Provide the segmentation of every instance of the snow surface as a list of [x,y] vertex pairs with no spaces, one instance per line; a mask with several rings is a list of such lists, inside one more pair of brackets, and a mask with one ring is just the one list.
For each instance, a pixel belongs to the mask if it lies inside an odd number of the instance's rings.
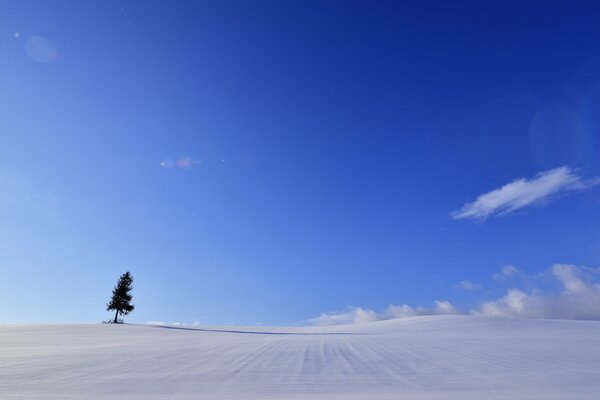
[[409,318],[346,326],[291,328],[184,328],[131,325],[84,325],[0,326],[0,396],[1,400],[58,399],[224,399],[230,400],[261,399],[424,399],[465,400],[522,399],[567,400],[600,398],[600,322],[500,319],[469,316],[430,316]]

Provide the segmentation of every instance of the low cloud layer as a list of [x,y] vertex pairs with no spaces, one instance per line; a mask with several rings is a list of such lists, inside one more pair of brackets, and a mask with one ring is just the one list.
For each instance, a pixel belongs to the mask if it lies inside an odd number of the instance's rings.
[[190,324],[191,323],[173,322],[153,321],[149,321],[145,324],[149,325],[164,326],[199,326],[200,322],[197,321]]
[[587,189],[600,183],[600,179],[585,179],[566,166],[540,173],[531,179],[519,178],[499,188],[478,196],[476,200],[451,213],[451,217],[455,219],[463,219],[484,220],[492,216],[498,216],[508,214],[524,208],[542,204],[559,195]]
[[434,307],[430,308],[424,307],[418,307],[414,308],[407,305],[396,306],[392,305],[382,312],[378,312],[368,309],[357,307],[350,307],[344,312],[325,313],[316,318],[311,319],[309,322],[315,325],[335,325],[361,323],[400,318],[428,315],[454,315],[460,313],[452,304],[446,301],[436,301]]
[[599,282],[600,271],[596,269],[585,268],[564,264],[556,264],[545,274],[551,278],[552,283],[558,285],[558,289],[545,291],[539,288],[528,292],[516,287],[509,289],[504,296],[498,299],[484,303],[477,309],[471,312],[475,314],[489,316],[500,316],[533,318],[600,320],[600,286]]
[[[513,266],[503,266],[498,274],[491,276],[497,285],[503,285],[510,279],[518,277],[529,286],[534,282],[539,282],[538,286],[527,290],[515,285],[507,289],[501,297],[484,302],[468,310],[460,310],[448,301],[436,301],[433,307],[411,307],[407,305],[396,306],[392,304],[382,312],[358,307],[349,307],[346,311],[323,314],[309,321],[315,325],[330,325],[349,324],[427,315],[446,315],[467,314],[494,317],[600,320],[600,268],[596,269],[565,264],[555,264],[548,270],[531,278]],[[462,281],[454,287],[470,290],[478,290],[483,288],[468,281]]]

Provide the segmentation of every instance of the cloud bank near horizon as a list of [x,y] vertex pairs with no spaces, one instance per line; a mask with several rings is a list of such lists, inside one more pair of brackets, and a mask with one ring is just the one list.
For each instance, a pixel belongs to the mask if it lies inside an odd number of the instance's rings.
[[421,306],[414,308],[404,304],[400,306],[390,305],[382,312],[378,312],[365,308],[349,306],[345,312],[324,313],[317,317],[308,321],[314,325],[336,325],[360,323],[417,316],[432,315],[453,315],[462,314],[449,301],[436,301],[434,307],[430,308]]
[[569,319],[588,320],[600,320],[600,269],[594,269],[565,264],[554,264],[544,275],[560,288],[553,291],[544,291],[536,288],[528,292],[518,288],[510,288],[502,298],[483,303],[477,310],[472,310],[471,314],[490,316],[497,316],[531,318]]
[[461,208],[452,212],[450,216],[454,219],[461,219],[484,220],[489,217],[509,214],[518,210],[542,204],[562,194],[585,190],[600,184],[600,178],[585,179],[575,171],[565,165],[551,170],[539,173],[531,179],[519,178],[499,188],[478,196],[475,201],[466,204]]
[[505,317],[586,320],[600,320],[600,268],[595,269],[566,264],[554,264],[550,269],[535,277],[528,277],[514,266],[505,266],[493,277],[496,282],[504,282],[518,277],[528,281],[538,281],[545,286],[526,290],[514,285],[501,297],[484,302],[477,306],[468,310],[460,310],[448,301],[436,301],[433,307],[411,307],[407,305],[396,306],[391,304],[382,312],[364,308],[351,306],[341,312],[325,313],[308,321],[314,325],[335,325],[359,323],[427,315],[475,315],[491,317]]

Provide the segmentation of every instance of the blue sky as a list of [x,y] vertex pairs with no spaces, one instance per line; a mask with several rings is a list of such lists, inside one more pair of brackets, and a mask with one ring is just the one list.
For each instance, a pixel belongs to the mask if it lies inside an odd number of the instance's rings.
[[[475,2],[265,2],[1,1],[0,10],[0,322],[96,322],[110,317],[103,307],[118,276],[127,269],[134,273],[136,311],[126,319],[131,322],[159,321],[216,324],[294,324],[351,306],[382,313],[389,305],[434,307],[435,301],[448,301],[459,310],[467,310],[504,295],[506,281],[492,278],[509,265],[542,283],[528,284],[529,291],[555,287],[542,275],[548,270],[561,280],[565,270],[555,264],[570,264],[582,274],[600,265],[600,191],[598,187],[600,138],[600,10],[594,2],[506,3],[492,5]],[[464,280],[475,286],[465,291]]]

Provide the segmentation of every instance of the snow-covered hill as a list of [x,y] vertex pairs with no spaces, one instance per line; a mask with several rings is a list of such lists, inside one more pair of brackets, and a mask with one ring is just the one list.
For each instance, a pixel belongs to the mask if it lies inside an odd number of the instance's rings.
[[78,325],[0,326],[0,398],[4,400],[55,399],[229,399],[233,400],[256,399],[398,399],[491,400],[496,399],[591,400],[600,398],[600,322],[498,319],[466,316],[430,316],[385,321],[348,326],[291,328],[209,328],[205,329],[126,325]]

